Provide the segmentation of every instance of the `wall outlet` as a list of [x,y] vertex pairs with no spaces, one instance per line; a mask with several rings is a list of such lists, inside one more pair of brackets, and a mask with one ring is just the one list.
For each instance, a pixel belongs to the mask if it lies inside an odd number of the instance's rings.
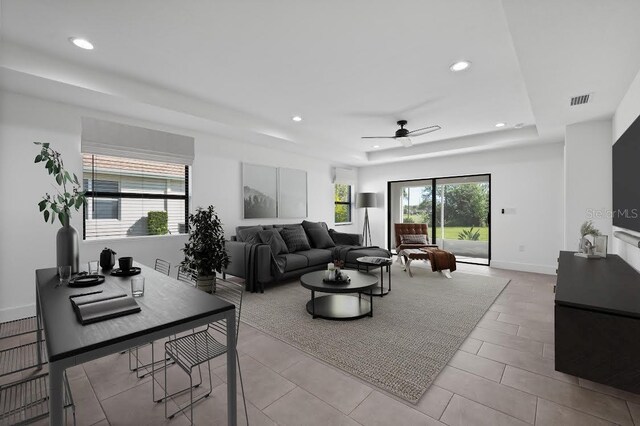
[[524,252],[525,250],[525,246],[523,245],[519,245],[518,249],[519,249],[520,252]]

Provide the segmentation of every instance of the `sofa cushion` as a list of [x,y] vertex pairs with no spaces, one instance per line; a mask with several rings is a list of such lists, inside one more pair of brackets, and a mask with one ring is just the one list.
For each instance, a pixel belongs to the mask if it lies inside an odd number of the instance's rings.
[[261,242],[267,244],[271,247],[272,255],[277,256],[283,254],[287,254],[289,251],[286,244],[277,229],[272,228],[272,229],[261,230],[258,234]]
[[282,238],[286,244],[289,252],[292,253],[305,250],[309,250],[311,248],[306,234],[302,226],[298,225],[299,226],[288,226],[280,230]]
[[336,245],[350,245],[357,246],[361,245],[361,235],[359,234],[342,233],[334,231],[333,229],[328,232]]
[[308,260],[308,266],[314,266],[329,263],[333,261],[333,257],[330,250],[311,248],[313,249],[302,251],[296,252],[297,255],[305,256]]
[[305,268],[308,266],[308,259],[304,256],[297,253],[289,253],[282,255],[278,256],[278,260],[284,259],[284,272],[288,272]]
[[329,229],[326,223],[324,222],[315,222],[304,220],[303,220],[301,224],[301,225],[305,230],[305,231],[311,228],[317,228],[319,227],[324,229],[328,231]]
[[236,228],[236,236],[238,241],[250,243],[254,244],[261,242],[258,233],[263,230],[262,226],[258,226],[244,227],[240,227]]
[[385,249],[376,247],[366,248],[359,247],[359,248],[347,252],[344,260],[346,264],[355,265],[357,264],[357,258],[366,256],[391,258],[391,252]]
[[401,244],[428,244],[427,237],[425,234],[405,234],[401,235]]
[[326,223],[322,222],[315,222],[303,221],[302,225],[310,241],[311,247],[321,249],[323,249],[335,247],[335,244],[329,233]]

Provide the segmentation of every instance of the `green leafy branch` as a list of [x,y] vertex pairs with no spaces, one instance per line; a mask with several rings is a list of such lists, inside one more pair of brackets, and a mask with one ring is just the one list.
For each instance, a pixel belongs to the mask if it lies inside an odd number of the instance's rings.
[[41,146],[41,151],[35,158],[34,163],[45,163],[44,166],[50,175],[53,175],[56,183],[61,187],[61,191],[56,188],[56,194],[52,194],[46,193],[38,204],[40,213],[42,211],[45,222],[48,222],[51,218],[51,223],[55,223],[56,216],[62,225],[68,222],[71,216],[71,207],[77,211],[86,203],[86,197],[79,180],[76,174],[71,174],[64,169],[64,165],[60,153],[51,148],[49,143],[34,142],[34,144]]
[[601,232],[594,226],[592,221],[590,219],[589,221],[585,221],[581,226],[580,231],[582,237],[584,237],[587,235],[596,236],[600,236]]

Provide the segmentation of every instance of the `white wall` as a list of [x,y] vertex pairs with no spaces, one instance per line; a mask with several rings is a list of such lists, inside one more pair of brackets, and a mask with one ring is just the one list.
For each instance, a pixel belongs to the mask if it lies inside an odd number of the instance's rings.
[[[617,109],[613,119],[613,138],[612,142],[615,143],[618,139],[640,114],[640,72],[639,72],[630,87]],[[640,250],[615,238],[610,242],[610,248],[613,252],[618,254],[635,268],[640,271]],[[640,233],[626,230],[624,231],[640,236]],[[623,229],[614,227],[614,231]]]
[[581,225],[587,220],[592,220],[595,227],[605,234],[611,236],[612,222],[610,214],[612,207],[612,151],[611,147],[612,121],[608,119],[571,124],[566,127],[564,160],[565,182],[564,249],[572,251],[576,251],[578,247],[579,231]]
[[[241,165],[243,161],[259,164],[288,167],[306,170],[308,175],[309,220],[323,220],[333,226],[333,186],[331,182],[331,164],[321,160],[235,141],[225,140],[215,136],[116,116],[73,106],[0,91],[0,194],[3,201],[0,206],[0,321],[20,316],[33,312],[34,294],[34,269],[55,266],[55,236],[59,225],[45,224],[37,208],[37,203],[45,192],[52,191],[51,179],[42,166],[32,163],[37,151],[32,141],[46,141],[63,154],[66,168],[81,172],[80,140],[82,116],[90,116],[195,137],[195,160],[192,171],[192,208],[214,204],[223,222],[226,234],[231,236],[236,225],[280,222],[289,223],[299,221],[295,219],[242,221]],[[185,236],[131,238],[119,240],[80,242],[81,262],[98,259],[100,251],[106,246],[112,248],[120,255],[130,255],[142,263],[152,265],[155,258],[163,258],[175,265],[182,259],[180,250],[186,240]],[[79,213],[72,220],[72,225],[81,232],[83,219]],[[340,227],[345,232],[358,232],[357,225]]]
[[[537,146],[497,150],[485,152],[365,167],[359,170],[360,191],[377,192],[384,196],[384,208],[369,209],[373,243],[386,246],[387,238],[387,181],[487,173],[491,173],[491,222],[492,266],[503,268],[548,273],[555,273],[557,255],[562,246],[563,166],[563,148],[561,143]],[[515,209],[515,214],[500,214],[502,208]]]

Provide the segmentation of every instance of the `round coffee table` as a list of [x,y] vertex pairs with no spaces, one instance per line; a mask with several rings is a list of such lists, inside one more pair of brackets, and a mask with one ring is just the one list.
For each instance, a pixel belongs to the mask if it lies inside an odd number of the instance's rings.
[[[300,279],[301,285],[311,291],[311,300],[306,304],[306,308],[313,318],[317,317],[332,320],[351,320],[373,315],[373,298],[370,290],[378,285],[378,278],[371,274],[350,270],[346,272],[351,280],[345,283],[324,282],[325,270],[304,274]],[[315,291],[331,294],[315,298]],[[369,296],[369,300],[361,298],[362,292]],[[358,293],[358,297],[346,295],[349,293]]]
[[[367,273],[370,267],[380,267],[380,287],[376,287],[371,289],[371,293],[376,296],[382,297],[387,294],[391,291],[391,266],[393,262],[391,258],[366,256],[364,257],[360,257],[356,259],[358,266],[358,272],[360,269],[360,265],[364,265],[367,269]],[[387,267],[388,275],[388,286],[386,290],[384,287],[384,269],[385,265]]]

